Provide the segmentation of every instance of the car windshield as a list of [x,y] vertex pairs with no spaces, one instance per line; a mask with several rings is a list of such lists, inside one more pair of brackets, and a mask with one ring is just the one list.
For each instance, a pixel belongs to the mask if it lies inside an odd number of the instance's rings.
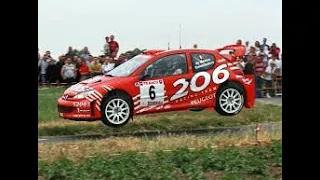
[[121,64],[106,74],[106,76],[121,77],[126,77],[130,75],[131,74],[142,65],[149,60],[150,56],[146,55],[137,55],[131,59]]

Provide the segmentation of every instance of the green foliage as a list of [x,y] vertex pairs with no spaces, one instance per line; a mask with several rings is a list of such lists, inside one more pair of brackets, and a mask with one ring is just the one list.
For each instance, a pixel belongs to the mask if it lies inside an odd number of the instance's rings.
[[[185,148],[176,150],[171,152],[156,152],[148,155],[130,151],[118,156],[114,156],[99,154],[92,158],[88,158],[78,162],[73,162],[67,159],[60,159],[54,162],[39,161],[38,176],[43,176],[48,180],[67,179],[74,179],[81,180],[94,179],[133,180],[137,179],[146,180],[171,180],[178,179],[182,174],[186,179],[195,180],[199,180],[206,179],[206,173],[213,172],[221,172],[223,176],[219,177],[224,180],[258,179],[274,179],[276,175],[270,173],[269,169],[278,165],[280,157],[282,157],[282,143],[278,141],[271,146],[243,148],[230,147],[230,148],[214,150],[209,148],[195,151],[191,151]],[[180,176],[177,175],[179,171]]]

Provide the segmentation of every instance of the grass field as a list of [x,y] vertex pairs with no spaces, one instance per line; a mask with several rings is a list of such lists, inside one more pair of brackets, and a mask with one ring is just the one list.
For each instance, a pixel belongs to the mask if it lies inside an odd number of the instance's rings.
[[[216,147],[210,146],[212,142],[210,137],[197,138],[189,137],[175,138],[167,138],[150,141],[133,139],[124,139],[102,140],[95,142],[79,142],[55,144],[44,144],[39,147],[39,157],[44,159],[39,159],[38,168],[38,173],[39,179],[45,179],[49,180],[58,179],[76,179],[80,180],[97,179],[110,179],[114,180],[121,179],[148,179],[153,180],[162,179],[190,179],[194,180],[203,179],[218,179],[233,180],[250,179],[254,180],[271,179],[282,179],[282,145],[281,140],[269,141],[263,145],[255,146],[230,146],[232,147],[220,146]],[[116,143],[122,152],[113,155],[111,151],[103,151],[111,146],[115,148]],[[145,147],[155,147],[148,152],[139,152]],[[170,151],[166,150],[161,147],[174,148]],[[123,150],[130,145],[135,148]],[[55,157],[54,154],[61,154]],[[101,146],[107,146],[102,149]],[[191,149],[190,146],[196,147]]]
[[119,129],[115,129],[107,127],[99,121],[95,122],[77,122],[68,120],[60,119],[57,112],[56,103],[57,98],[62,94],[65,89],[61,88],[52,88],[48,89],[39,89],[38,94],[38,136],[65,135],[83,134],[98,133],[130,132],[138,131],[155,130],[171,130],[184,129],[205,128],[227,126],[234,126],[252,124],[252,123],[282,121],[282,108],[274,105],[268,105],[257,103],[255,109],[243,109],[243,111],[236,116],[230,117],[220,116],[214,111],[209,111],[193,112],[187,111],[182,113],[180,112],[175,112],[138,116],[134,117],[134,121],[130,121],[127,125]]

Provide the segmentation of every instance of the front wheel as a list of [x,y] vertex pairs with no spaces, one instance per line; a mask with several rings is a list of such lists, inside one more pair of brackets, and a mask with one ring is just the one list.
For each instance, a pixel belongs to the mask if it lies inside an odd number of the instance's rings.
[[102,103],[101,113],[102,117],[102,122],[106,125],[112,127],[120,127],[124,125],[129,121],[132,109],[130,105],[130,101],[125,96],[119,95],[112,95],[114,96],[107,97]]
[[217,94],[216,101],[216,110],[220,115],[229,116],[235,115],[239,113],[242,109],[244,104],[244,93],[243,88],[239,85],[233,82],[229,82],[229,83],[220,88],[220,89]]

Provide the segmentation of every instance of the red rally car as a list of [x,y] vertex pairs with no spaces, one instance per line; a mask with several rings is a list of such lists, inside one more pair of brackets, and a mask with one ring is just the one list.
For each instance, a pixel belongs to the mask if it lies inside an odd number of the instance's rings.
[[118,127],[126,124],[133,115],[138,115],[171,111],[188,110],[199,111],[208,108],[213,107],[219,114],[227,116],[236,115],[242,110],[243,106],[247,108],[253,108],[255,99],[255,81],[253,76],[249,75],[244,75],[242,70],[235,66],[236,62],[220,53],[224,49],[232,49],[235,55],[239,57],[244,55],[245,51],[245,46],[233,45],[214,50],[196,49],[164,50],[148,50],[143,53],[138,55],[118,66],[106,75],[97,76],[72,86],[65,91],[62,97],[57,100],[59,116],[66,119],[84,121],[92,121],[101,119],[104,124],[114,127]]

